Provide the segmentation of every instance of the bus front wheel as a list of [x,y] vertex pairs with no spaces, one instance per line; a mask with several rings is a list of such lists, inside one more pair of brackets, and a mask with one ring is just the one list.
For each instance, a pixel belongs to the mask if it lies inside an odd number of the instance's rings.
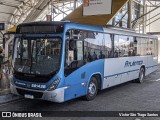
[[98,90],[98,83],[96,78],[94,77],[93,76],[90,80],[87,90],[87,95],[86,93],[85,99],[89,101],[94,99],[96,97]]
[[137,80],[138,83],[143,83],[145,74],[145,71],[143,67],[140,68],[139,76]]

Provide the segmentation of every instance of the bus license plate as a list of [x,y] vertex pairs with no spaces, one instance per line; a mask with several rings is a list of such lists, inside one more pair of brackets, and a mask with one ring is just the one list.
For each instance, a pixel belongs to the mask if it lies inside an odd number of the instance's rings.
[[25,96],[25,98],[34,99],[34,96],[29,94],[25,94],[24,98]]

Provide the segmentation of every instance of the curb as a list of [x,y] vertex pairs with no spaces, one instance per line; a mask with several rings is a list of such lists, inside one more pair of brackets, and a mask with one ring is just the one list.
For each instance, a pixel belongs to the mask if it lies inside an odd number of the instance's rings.
[[0,96],[10,94],[10,89],[0,89]]
[[6,103],[14,101],[22,98],[22,97],[17,96],[10,93],[5,95],[0,95],[0,105]]

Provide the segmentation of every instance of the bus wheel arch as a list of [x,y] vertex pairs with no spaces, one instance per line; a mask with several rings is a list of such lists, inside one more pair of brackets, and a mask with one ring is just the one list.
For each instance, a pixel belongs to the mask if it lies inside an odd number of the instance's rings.
[[143,68],[144,70],[144,76],[146,72],[146,70],[145,65],[142,65],[140,69]]
[[100,74],[95,74],[91,76],[94,77],[97,79],[98,85],[98,90],[101,90],[102,86],[102,78]]
[[101,88],[101,75],[99,74],[95,74],[91,76],[88,83],[86,92],[85,99],[89,101],[94,99],[97,95],[98,92]]
[[139,75],[137,79],[135,80],[139,83],[143,83],[145,75],[146,70],[144,65],[142,65],[139,71]]

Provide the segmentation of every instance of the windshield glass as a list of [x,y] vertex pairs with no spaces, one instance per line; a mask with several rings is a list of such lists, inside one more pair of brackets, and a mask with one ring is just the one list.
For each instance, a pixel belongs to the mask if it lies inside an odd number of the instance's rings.
[[60,66],[60,62],[61,44],[61,38],[57,38],[59,37],[55,38],[17,38],[15,42],[14,57],[14,67],[15,71],[23,73],[36,74],[50,74],[50,73],[58,71]]

